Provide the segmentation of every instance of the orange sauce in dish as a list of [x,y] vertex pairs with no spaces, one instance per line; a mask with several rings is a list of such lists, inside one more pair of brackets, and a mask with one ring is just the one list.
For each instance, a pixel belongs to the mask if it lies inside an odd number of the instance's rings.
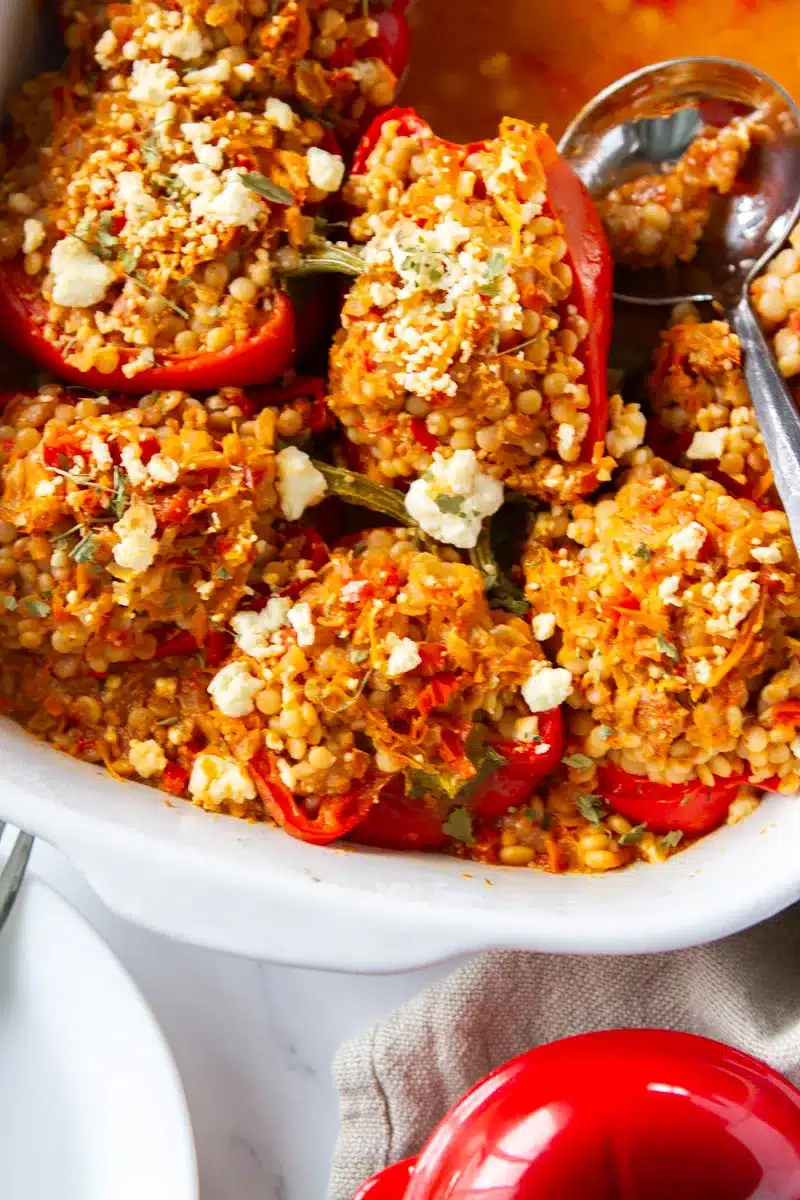
[[739,59],[766,71],[800,99],[800,0],[418,0],[410,14],[414,37],[411,71],[400,100],[417,108],[441,136],[468,142],[491,134],[504,114],[547,123],[556,137],[589,97],[621,76],[646,64],[684,55],[716,55]]

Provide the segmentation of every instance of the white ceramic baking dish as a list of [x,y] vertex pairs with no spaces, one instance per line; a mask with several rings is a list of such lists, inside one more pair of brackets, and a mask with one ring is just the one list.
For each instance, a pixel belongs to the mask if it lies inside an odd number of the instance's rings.
[[[184,802],[166,803],[163,794],[135,783],[120,784],[99,769],[72,760],[30,738],[10,722],[0,719],[0,815],[63,849],[112,909],[159,932],[214,948],[290,964],[355,971],[387,971],[419,966],[482,948],[503,947],[557,952],[622,953],[668,950],[717,938],[766,918],[800,897],[800,798],[769,797],[755,816],[709,837],[658,867],[642,865],[601,876],[552,876],[530,870],[485,867],[436,856],[417,856],[303,845],[274,828],[209,815]],[[34,28],[36,6],[28,0],[0,0],[0,97],[41,59],[49,38]]]

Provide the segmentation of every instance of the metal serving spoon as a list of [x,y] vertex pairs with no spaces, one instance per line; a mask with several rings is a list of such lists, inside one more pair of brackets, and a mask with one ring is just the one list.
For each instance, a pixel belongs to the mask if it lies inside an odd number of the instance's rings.
[[666,270],[636,271],[618,269],[615,275],[615,297],[637,305],[673,305],[682,301],[715,302],[724,312],[742,344],[745,376],[795,543],[800,548],[800,416],[748,300],[749,285],[779,249],[800,216],[800,111],[785,91],[768,76],[742,63],[720,58],[702,57],[671,60],[630,74],[597,95],[579,112],[558,146],[593,194],[600,195],[636,175],[656,173],[679,159],[706,122],[701,108],[715,102],[753,110],[774,135],[750,153],[746,167],[747,186],[719,199],[695,262]]

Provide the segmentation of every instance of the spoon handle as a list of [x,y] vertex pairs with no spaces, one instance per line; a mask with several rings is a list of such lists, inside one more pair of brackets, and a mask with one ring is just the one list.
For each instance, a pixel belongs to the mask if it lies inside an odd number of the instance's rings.
[[730,313],[730,320],[742,346],[745,377],[769,456],[776,486],[786,512],[795,545],[800,548],[800,414],[777,367],[774,355],[755,316],[747,297],[742,297]]

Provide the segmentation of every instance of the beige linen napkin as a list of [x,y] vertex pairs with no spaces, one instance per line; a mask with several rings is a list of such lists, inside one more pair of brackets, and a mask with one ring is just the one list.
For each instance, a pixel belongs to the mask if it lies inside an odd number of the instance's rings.
[[[800,1085],[800,905],[752,929],[712,945],[665,954],[630,957],[558,956],[501,951],[482,954],[416,996],[409,1003],[341,1047],[334,1062],[334,1079],[339,1098],[341,1123],[327,1200],[351,1200],[359,1185],[374,1172],[417,1151],[442,1115],[471,1085],[501,1063],[535,1045],[580,1032],[607,1028],[646,1026],[688,1031],[708,1036],[754,1054]],[[546,920],[546,914],[531,913],[531,920]]]

